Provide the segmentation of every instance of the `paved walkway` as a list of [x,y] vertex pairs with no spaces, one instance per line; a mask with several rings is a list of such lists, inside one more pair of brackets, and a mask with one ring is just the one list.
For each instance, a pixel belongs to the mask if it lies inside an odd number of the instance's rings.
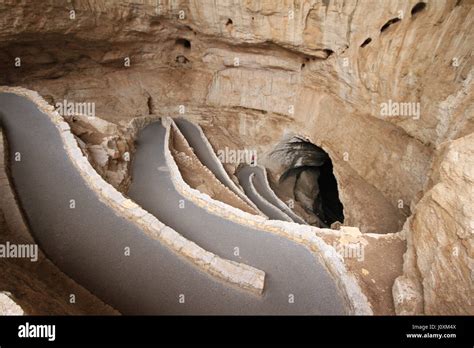
[[237,173],[238,179],[246,194],[253,202],[258,208],[261,211],[270,219],[277,220],[292,222],[293,221],[288,215],[265,199],[257,189],[255,183],[255,179],[256,175],[250,167],[245,167]]
[[[252,229],[211,214],[182,197],[175,189],[171,180],[170,174],[162,169],[166,164],[164,153],[164,140],[166,129],[157,121],[142,130],[137,141],[137,148],[133,162],[133,180],[128,194],[131,198],[161,221],[204,248],[222,257],[250,265],[266,272],[265,292],[261,300],[240,300],[240,307],[234,309],[234,313],[287,314],[343,314],[342,300],[335,286],[334,282],[325,269],[308,249],[287,239],[268,232]],[[288,303],[292,294],[294,298],[294,303]],[[240,255],[234,255],[237,247]],[[216,302],[216,306],[223,305]]]
[[209,169],[221,183],[238,195],[243,200],[256,209],[258,208],[254,204],[235,183],[234,183],[225,170],[222,164],[213,151],[211,144],[209,142],[205,136],[200,126],[185,119],[180,117],[174,119],[175,124],[193,149],[196,155],[203,165]]
[[[34,237],[51,260],[63,271],[106,302],[125,314],[259,314],[258,304],[263,302],[259,297],[215,280],[172,252],[165,246],[145,235],[137,226],[118,216],[106,205],[99,201],[96,195],[87,185],[67,156],[58,132],[47,116],[40,112],[34,104],[27,99],[3,92],[0,96],[0,121],[5,131],[10,149],[11,171],[16,191]],[[124,256],[124,247],[130,247],[131,256]],[[21,161],[13,161],[15,152],[21,154]],[[70,199],[75,199],[75,209],[70,208]],[[185,295],[183,305],[179,301],[181,293]]]
[[243,186],[243,182],[248,182],[250,175],[254,174],[253,185],[260,196],[265,200],[283,212],[286,216],[290,217],[292,221],[302,224],[306,224],[306,222],[289,208],[283,201],[281,201],[271,188],[268,182],[267,175],[265,168],[259,166],[255,166],[245,165],[239,170],[238,175],[240,181]]
[[[139,227],[119,216],[109,207],[98,200],[97,196],[86,184],[66,154],[58,132],[47,116],[40,112],[30,100],[4,92],[0,96],[0,122],[5,131],[10,150],[11,172],[15,189],[35,239],[53,262],[66,273],[99,297],[125,314],[343,314],[342,300],[332,279],[307,249],[288,240],[266,232],[249,229],[210,214],[186,200],[184,209],[179,209],[180,197],[175,190],[167,171],[159,170],[165,164],[163,155],[165,130],[160,123],[154,123],[141,132],[133,165],[134,178],[129,195],[164,222],[201,246],[221,256],[251,265],[267,272],[264,296],[257,296],[216,280],[204,273],[157,241],[144,234]],[[130,247],[130,256],[125,256],[124,247]],[[240,249],[240,257],[234,255],[235,247]],[[13,160],[16,153],[21,155],[21,161]],[[294,303],[289,303],[289,297],[294,296]],[[76,203],[71,209],[71,199]]]

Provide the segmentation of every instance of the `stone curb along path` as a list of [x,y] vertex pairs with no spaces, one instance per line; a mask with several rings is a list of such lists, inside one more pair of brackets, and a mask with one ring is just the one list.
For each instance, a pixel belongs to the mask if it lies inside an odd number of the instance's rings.
[[245,192],[250,199],[256,204],[259,209],[271,219],[291,222],[293,221],[290,217],[281,210],[266,200],[255,187],[255,173],[247,174],[240,172],[236,174],[241,184],[244,188]]
[[[255,209],[259,210],[255,202],[243,192],[242,181],[240,180],[241,187],[239,188],[230,178],[217,155],[216,155],[212,146],[199,125],[181,117],[173,118],[172,128],[176,130],[178,135],[191,147],[196,155],[208,171],[209,171],[223,184],[228,187]],[[294,221],[301,224],[307,224],[304,220],[293,212],[287,205],[278,198],[271,188],[266,175],[266,169],[261,166],[253,166],[247,165],[240,171],[255,172],[254,184],[256,180],[263,186],[265,192],[260,192],[255,185],[251,189],[259,203],[263,205],[281,220],[286,221]],[[196,140],[193,136],[193,131],[197,136]],[[205,154],[201,152],[204,147]],[[265,216],[260,210],[260,215]],[[276,207],[279,211],[274,211]]]
[[[188,142],[193,142],[189,145],[193,148],[196,155],[205,167],[209,169],[220,182],[231,190],[253,208],[258,211],[258,209],[254,203],[244,194],[243,189],[239,187],[232,180],[219,159],[215,153],[213,148],[203,131],[201,127],[197,124],[180,117],[174,120],[174,127],[178,129],[178,133]],[[195,147],[199,146],[199,142],[207,150],[208,158],[203,157]],[[189,126],[199,135],[198,139],[188,139]],[[260,212],[260,214],[265,215]]]
[[246,165],[239,171],[246,171],[251,172],[255,174],[253,182],[254,182],[254,186],[258,193],[268,202],[276,207],[282,211],[288,216],[295,222],[306,225],[307,223],[299,216],[287,205],[278,197],[272,189],[268,180],[267,175],[266,168],[260,165],[252,166]]
[[[248,210],[244,210],[255,215],[262,215],[262,214],[255,205],[247,203],[247,200],[251,202],[246,196],[245,200],[240,197],[244,194],[238,195],[215,176],[214,172],[204,165],[198,157],[196,151],[189,145],[188,140],[181,132],[174,122],[172,125],[173,135],[177,137],[187,148],[191,152],[187,155],[193,157],[193,160],[196,160],[197,164],[203,172],[207,175],[214,178],[217,183],[224,189],[228,197],[231,197],[245,205]],[[225,203],[230,205],[230,203]],[[234,206],[237,208],[239,206]]]
[[321,238],[316,235],[319,229],[309,225],[303,225],[291,222],[272,220],[268,220],[262,216],[258,216],[247,213],[219,201],[217,201],[195,189],[191,188],[183,179],[169,148],[170,135],[170,131],[173,121],[170,117],[162,118],[162,125],[166,129],[164,153],[167,165],[170,171],[170,176],[176,190],[184,197],[188,199],[198,206],[215,215],[222,217],[238,224],[276,234],[303,245],[309,249],[326,267],[332,276],[345,299],[348,313],[359,315],[372,315],[373,313],[371,306],[354,276],[349,273],[342,258],[333,247],[325,243]]
[[[265,293],[258,301],[248,298],[228,297],[228,301],[238,306],[227,313],[242,314],[301,315],[315,314],[324,315],[340,315],[349,313],[344,298],[327,270],[309,249],[300,244],[273,233],[249,227],[210,213],[181,194],[175,187],[165,154],[167,143],[176,145],[171,132],[167,140],[167,129],[159,122],[153,122],[140,131],[136,143],[136,150],[133,157],[132,172],[133,179],[127,194],[163,222],[178,231],[184,236],[214,253],[231,260],[248,264],[266,271]],[[215,302],[217,307],[227,306],[227,303]],[[170,154],[174,155],[173,146],[169,146]]]
[[7,160],[8,156],[6,143],[1,125],[0,126],[0,210],[3,211],[6,224],[10,231],[14,231],[26,241],[24,242],[34,243],[34,241],[30,234],[27,226],[24,220],[10,183],[8,176],[8,164]]
[[[36,315],[51,314],[50,310],[51,302],[38,304],[38,295],[48,297],[52,296],[53,301],[61,300],[60,296],[65,295],[63,290],[66,286],[70,292],[81,298],[81,305],[70,304],[75,307],[80,307],[78,311],[67,313],[72,315],[88,313],[86,314],[116,315],[121,313],[94,297],[90,292],[60,270],[45,255],[40,248],[34,270],[26,269],[21,270],[25,278],[10,278],[16,290],[0,292],[0,315],[7,315],[11,309],[15,309],[14,315]],[[6,240],[12,243],[17,243],[37,245],[21,209],[12,185],[9,164],[9,151],[7,142],[0,124],[0,211],[3,215],[10,236]],[[56,295],[47,295],[43,286],[51,290],[52,284]],[[43,279],[45,274],[51,275],[52,279]],[[57,314],[58,308],[53,308],[53,314]],[[48,281],[47,284],[37,284],[43,281]],[[15,298],[14,294],[19,294],[20,298]],[[88,308],[93,308],[93,312],[88,312]],[[33,306],[36,311],[31,312]],[[69,301],[66,297],[63,301]],[[22,310],[17,311],[18,307]],[[58,285],[59,289],[54,287]],[[40,271],[39,275],[36,271]]]
[[162,223],[152,215],[143,209],[131,200],[125,197],[103,179],[93,168],[81,151],[69,126],[57,112],[37,93],[27,89],[16,87],[0,87],[0,93],[12,93],[30,100],[46,115],[57,128],[68,156],[87,184],[96,194],[98,199],[113,209],[117,215],[125,217],[137,225],[150,237],[164,244],[177,255],[186,259],[191,262],[198,268],[211,276],[244,289],[259,294],[263,293],[265,277],[265,273],[253,267],[222,258],[205,250]]
[[[17,231],[20,236],[25,239],[25,242],[32,243],[34,242],[29,233],[16,201],[8,179],[6,157],[7,156],[5,142],[2,128],[0,124],[0,211],[2,211],[9,230]],[[1,291],[0,294],[0,315],[25,315],[24,310],[11,297],[13,296],[8,292]]]

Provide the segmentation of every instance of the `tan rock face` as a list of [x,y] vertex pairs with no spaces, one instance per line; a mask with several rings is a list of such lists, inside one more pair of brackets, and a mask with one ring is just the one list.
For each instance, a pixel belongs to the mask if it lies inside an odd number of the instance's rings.
[[397,312],[404,314],[417,314],[423,311],[427,314],[474,314],[474,233],[474,207],[471,202],[474,195],[474,134],[444,144],[440,151],[440,155],[435,159],[431,179],[431,186],[417,205],[414,213],[407,224],[405,231],[408,241],[408,251],[405,257],[404,276],[395,281],[394,294]]
[[23,315],[24,313],[23,309],[11,298],[11,294],[7,292],[0,292],[0,315]]
[[[444,158],[441,149],[452,146],[463,148],[457,141],[470,142],[468,135],[474,131],[472,81],[473,7],[466,1],[427,1],[425,6],[411,0],[367,1],[266,0],[258,1],[170,1],[126,1],[96,0],[68,2],[50,0],[32,3],[5,1],[0,4],[0,84],[20,85],[36,90],[53,103],[63,99],[79,102],[95,102],[97,116],[112,122],[127,121],[136,116],[174,116],[181,112],[187,117],[201,123],[214,148],[256,149],[259,163],[267,167],[272,178],[281,175],[281,165],[268,155],[278,143],[294,135],[302,135],[328,152],[332,160],[347,225],[358,227],[363,232],[386,233],[400,231],[413,207],[417,211],[404,227],[409,247],[405,260],[405,275],[395,285],[397,312],[462,313],[468,306],[467,280],[472,244],[466,236],[472,233],[472,204],[466,203],[469,181],[461,165]],[[96,148],[96,163],[108,163],[124,151],[117,141],[117,146]],[[458,245],[460,254],[453,260],[447,256]],[[122,176],[109,175],[108,180],[122,182],[127,175]],[[443,267],[457,269],[450,275],[443,276]],[[121,172],[106,165],[99,165],[112,173]],[[21,66],[15,68],[15,58],[21,58]],[[402,308],[410,297],[410,309]]]
[[121,127],[96,117],[91,117],[83,115],[65,117],[83,152],[88,158],[96,171],[106,180],[116,188],[122,191],[126,191],[130,180],[129,170],[130,164],[131,154],[134,150],[133,137],[133,129],[125,127]]

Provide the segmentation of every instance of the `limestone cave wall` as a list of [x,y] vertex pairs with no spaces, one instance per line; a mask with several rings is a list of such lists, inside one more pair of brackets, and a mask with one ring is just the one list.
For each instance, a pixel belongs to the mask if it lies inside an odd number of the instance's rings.
[[[120,126],[137,116],[185,116],[200,123],[216,150],[226,147],[256,149],[261,163],[267,167],[272,178],[278,178],[283,168],[268,155],[278,143],[294,135],[303,136],[326,151],[331,158],[347,225],[359,227],[362,232],[391,233],[402,231],[408,243],[403,276],[395,283],[394,294],[397,313],[474,313],[472,305],[474,266],[472,192],[473,101],[472,86],[472,43],[474,39],[474,6],[466,0],[428,1],[396,0],[378,1],[306,0],[219,0],[186,1],[106,0],[44,1],[4,0],[0,2],[0,85],[23,86],[37,91],[53,104],[66,100],[95,103],[97,116]],[[407,114],[381,112],[382,104],[411,103],[418,108]],[[453,270],[446,280],[446,269]],[[431,268],[434,259],[441,263]]]

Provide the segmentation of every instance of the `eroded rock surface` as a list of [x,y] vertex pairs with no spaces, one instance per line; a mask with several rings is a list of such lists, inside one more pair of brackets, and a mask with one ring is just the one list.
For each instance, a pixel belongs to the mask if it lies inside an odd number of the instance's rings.
[[134,134],[132,129],[114,124],[97,117],[82,115],[64,116],[64,118],[69,124],[83,152],[87,157],[97,172],[106,180],[116,188],[122,192],[126,191],[130,182],[130,177],[129,170],[131,157],[134,150],[133,135]]
[[24,313],[23,309],[11,298],[12,296],[10,293],[6,292],[0,292],[0,315],[23,315]]
[[474,314],[474,227],[473,223],[474,209],[472,202],[474,195],[474,134],[470,135],[442,145],[434,162],[429,188],[415,207],[413,216],[407,222],[404,229],[408,243],[408,250],[405,256],[404,275],[396,280],[393,291],[397,314]]
[[[472,55],[474,10],[469,1],[422,1],[427,6],[418,6],[419,1],[394,0],[374,3],[370,1],[200,1],[161,1],[157,8],[156,1],[112,0],[20,2],[9,0],[0,2],[0,84],[19,85],[36,90],[53,103],[66,99],[77,102],[95,102],[97,116],[117,125],[138,116],[184,116],[201,124],[214,149],[253,149],[257,151],[259,163],[267,167],[271,178],[277,179],[284,168],[268,156],[277,144],[294,135],[304,136],[327,152],[333,163],[346,225],[358,227],[362,232],[387,233],[403,230],[408,244],[403,276],[395,282],[394,293],[397,313],[472,313],[472,220],[472,135],[473,130]],[[117,188],[127,184],[126,164],[118,158],[134,144],[121,145],[114,132],[104,132],[96,142],[89,139],[84,142],[97,170]],[[382,112],[382,105],[414,107],[406,112]],[[233,164],[225,164],[226,170],[235,171]],[[14,65],[20,57],[21,66]]]

